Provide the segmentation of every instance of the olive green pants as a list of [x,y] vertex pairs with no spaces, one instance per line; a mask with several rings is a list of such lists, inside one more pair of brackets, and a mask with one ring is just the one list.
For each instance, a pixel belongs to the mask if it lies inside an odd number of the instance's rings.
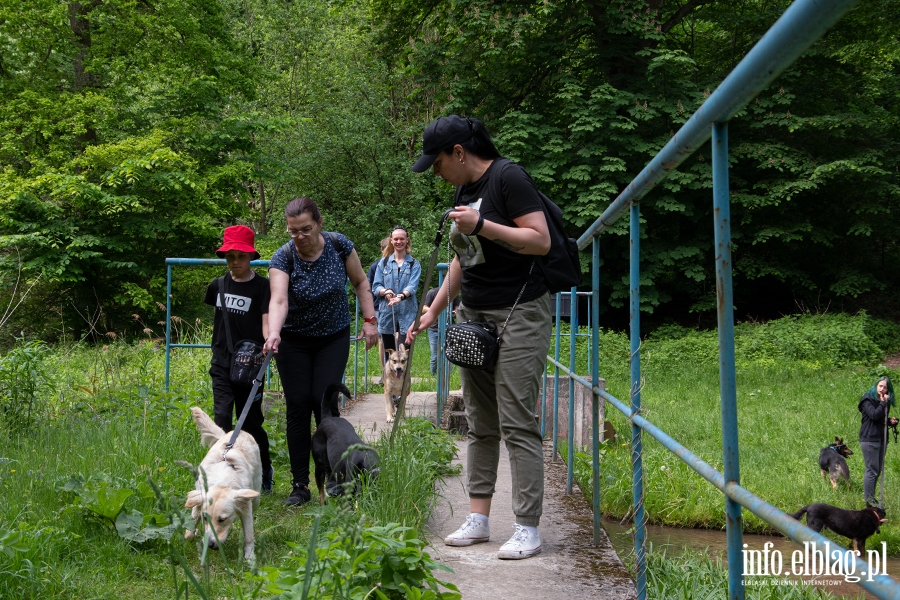
[[[502,336],[498,360],[494,370],[461,369],[461,375],[466,416],[469,428],[467,455],[467,485],[470,498],[490,498],[494,495],[500,452],[499,444],[502,437],[509,455],[512,483],[512,504],[517,524],[538,527],[542,510],[544,475],[542,440],[539,426],[535,418],[536,406],[550,340],[551,322],[549,293],[537,299],[517,306]],[[500,329],[509,314],[509,309],[478,310],[460,306],[458,310],[458,320],[494,321]]]

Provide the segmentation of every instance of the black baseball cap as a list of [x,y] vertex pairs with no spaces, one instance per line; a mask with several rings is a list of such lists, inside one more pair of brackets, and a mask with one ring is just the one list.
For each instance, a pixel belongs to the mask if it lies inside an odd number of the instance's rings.
[[471,120],[457,115],[450,115],[446,117],[440,117],[427,126],[423,134],[423,154],[412,167],[413,171],[419,173],[426,171],[433,163],[439,153],[453,146],[467,141],[473,137],[473,125]]

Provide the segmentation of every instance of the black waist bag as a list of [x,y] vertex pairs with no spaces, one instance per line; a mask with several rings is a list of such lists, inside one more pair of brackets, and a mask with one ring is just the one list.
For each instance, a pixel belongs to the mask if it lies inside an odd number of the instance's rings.
[[490,322],[467,321],[462,323],[450,325],[446,330],[445,353],[448,360],[452,363],[463,368],[482,370],[492,369],[496,364],[499,352],[499,342],[496,323]]
[[251,340],[242,340],[235,345],[233,351],[230,372],[230,378],[233,383],[244,385],[252,385],[255,378],[259,372],[264,358],[263,349],[262,345]]

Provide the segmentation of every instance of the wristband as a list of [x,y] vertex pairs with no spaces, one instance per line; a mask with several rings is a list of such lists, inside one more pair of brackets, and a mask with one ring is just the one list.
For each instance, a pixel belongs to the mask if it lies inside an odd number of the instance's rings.
[[475,227],[469,235],[469,236],[473,236],[478,234],[482,228],[484,224],[484,219],[483,215],[479,212],[479,216],[478,221]]

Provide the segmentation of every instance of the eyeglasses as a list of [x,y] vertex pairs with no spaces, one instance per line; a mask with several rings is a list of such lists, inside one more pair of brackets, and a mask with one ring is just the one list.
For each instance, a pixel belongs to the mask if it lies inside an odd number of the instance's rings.
[[315,225],[311,225],[299,230],[295,230],[288,228],[287,233],[293,238],[305,238],[310,236],[315,229]]

